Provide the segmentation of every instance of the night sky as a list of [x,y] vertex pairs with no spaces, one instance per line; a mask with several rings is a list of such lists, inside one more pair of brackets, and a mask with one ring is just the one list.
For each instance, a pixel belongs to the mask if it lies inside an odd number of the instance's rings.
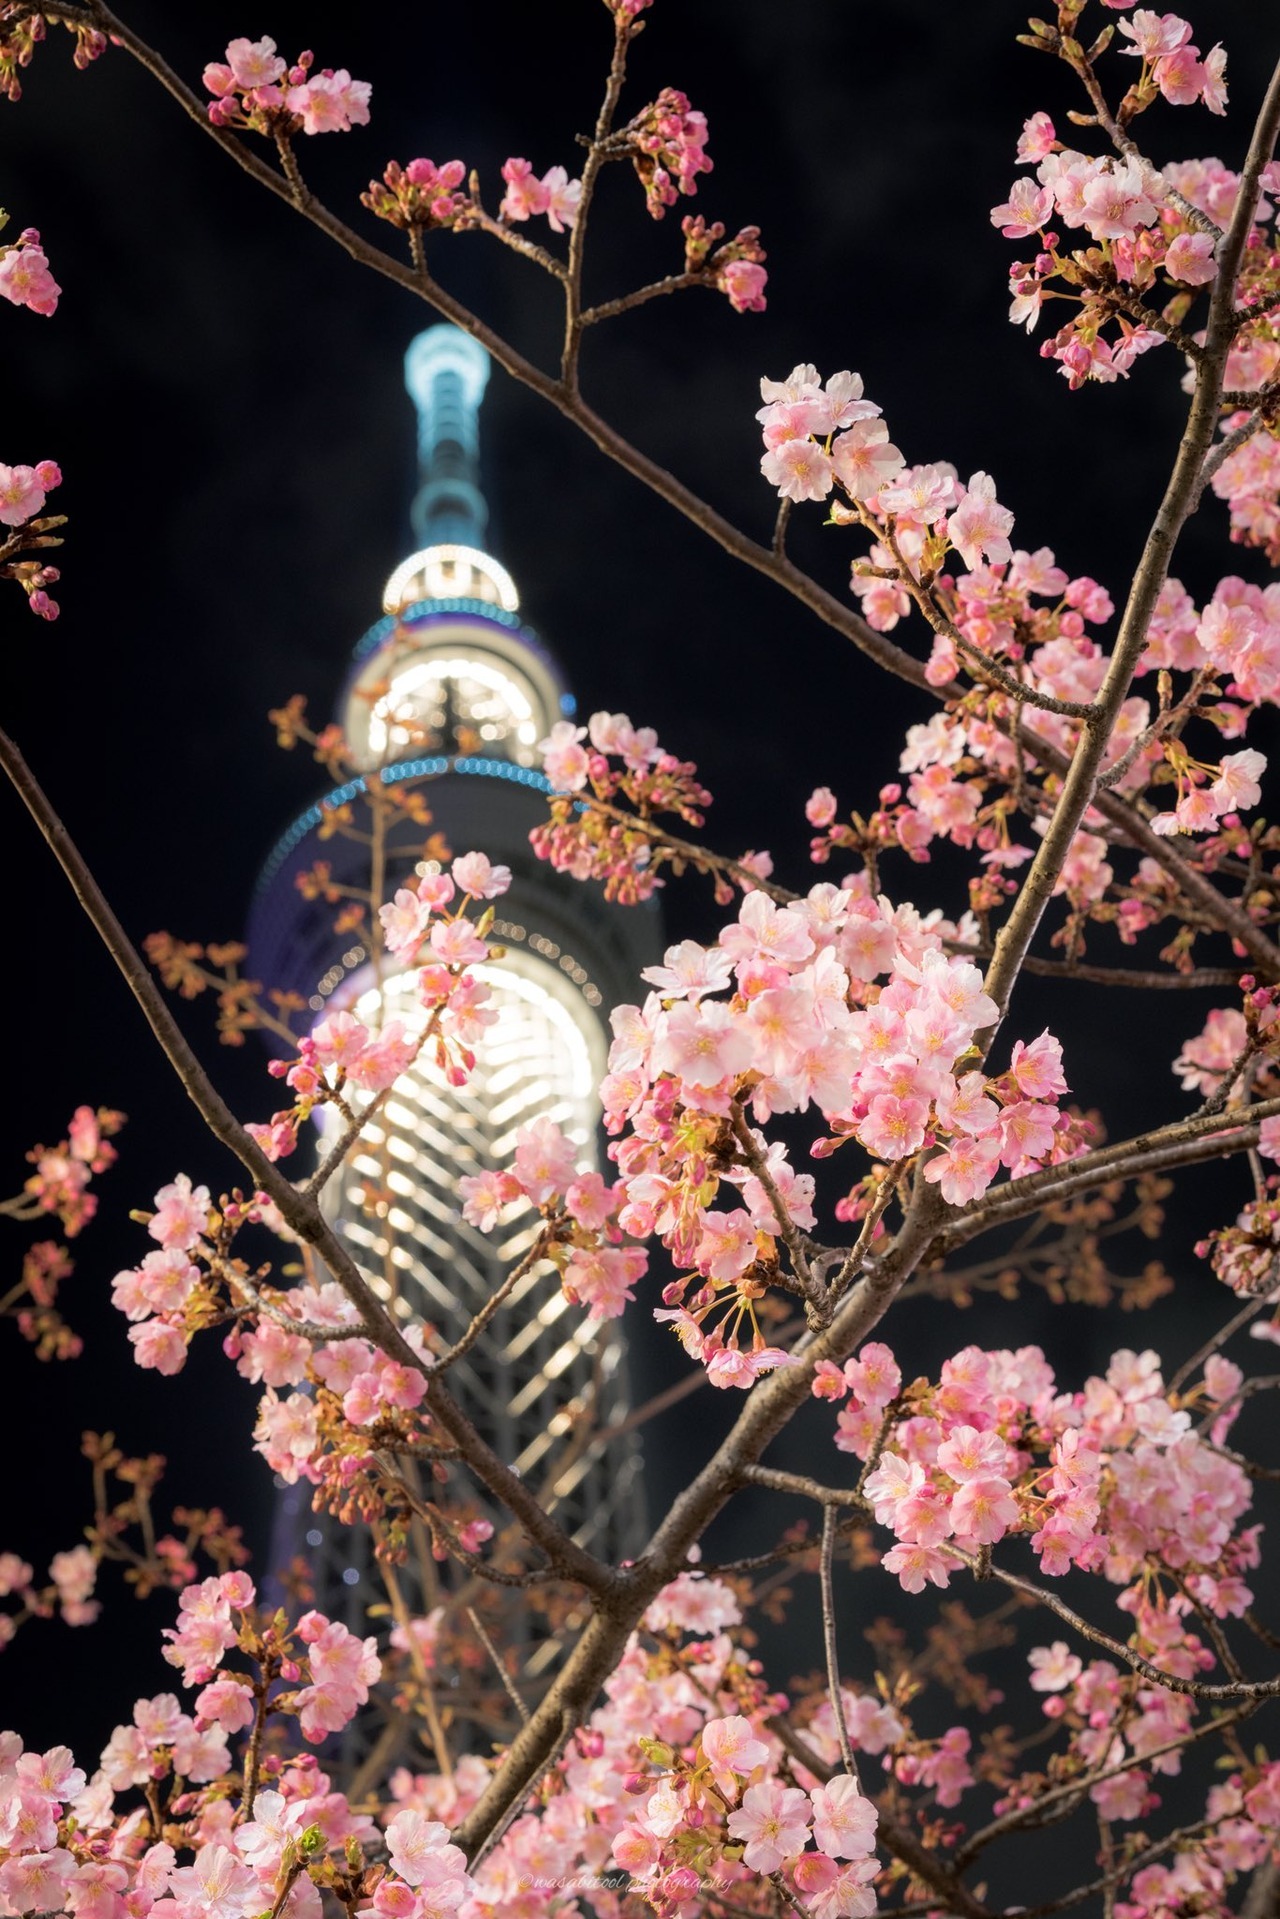
[[[433,312],[355,265],[240,173],[119,50],[79,74],[61,32],[39,51],[19,104],[0,109],[0,197],[18,229],[40,227],[64,299],[53,320],[4,308],[5,460],[59,459],[67,479],[50,504],[70,514],[58,624],[44,625],[7,591],[4,715],[132,935],[238,936],[260,858],[321,783],[307,758],[277,752],[265,711],[297,691],[326,719],[354,641],[379,614],[382,581],[409,549],[415,431],[400,356]],[[604,299],[680,266],[680,213],[762,226],[770,273],[768,313],[736,317],[722,298],[692,292],[601,328],[587,343],[583,386],[593,405],[750,532],[767,537],[776,503],[758,473],[758,380],[802,361],[860,370],[906,456],[989,470],[1018,518],[1015,539],[1122,593],[1181,432],[1180,365],[1167,350],[1145,358],[1128,384],[1075,395],[1006,319],[1009,245],[987,220],[1013,179],[1012,148],[1027,113],[1075,105],[1057,68],[1013,43],[1024,16],[1005,0],[970,9],[923,0],[659,0],[637,46],[624,114],[675,84],[709,115],[715,172],[661,224],[650,221],[629,168],[605,173],[589,250],[590,295]],[[730,561],[497,370],[481,418],[491,546],[516,576],[526,617],[557,653],[584,709],[625,710],[699,765],[717,800],[705,836],[728,852],[768,845],[783,879],[806,885],[804,797],[819,782],[864,808],[894,771],[903,727],[933,710],[783,595]],[[8,1472],[1,1546],[38,1561],[77,1539],[90,1509],[78,1432],[111,1426],[129,1451],[167,1453],[174,1501],[227,1504],[260,1540],[270,1478],[246,1444],[254,1396],[206,1340],[178,1383],[134,1370],[107,1282],[146,1247],[127,1215],[180,1167],[217,1188],[235,1174],[211,1144],[16,801],[2,793],[9,1061],[0,1135],[11,1190],[32,1140],[56,1140],[77,1102],[123,1106],[131,1117],[65,1301],[87,1353],[63,1368],[38,1367],[15,1334],[6,1340],[0,1420]],[[573,135],[593,124],[611,35],[599,0],[400,9],[391,27],[369,7],[318,26],[315,6],[199,0],[185,9],[138,5],[126,15],[192,84],[233,34],[263,34],[373,82],[371,127],[299,145],[311,186],[377,244],[399,244],[357,201],[389,157],[461,158],[479,169],[492,210],[507,154],[578,170]],[[1071,984],[1027,995],[1013,1030],[1029,1038],[1052,1019],[1080,1102],[1113,1108],[1120,1127],[1185,1111],[1167,1062],[1210,1003],[1167,995],[1152,1009]],[[135,1696],[120,1661],[153,1644],[172,1602],[136,1608],[108,1575],[109,1622],[87,1632],[29,1626],[0,1673],[31,1742],[74,1736],[92,1753]],[[1155,160],[1212,152],[1237,165],[1280,37],[1250,0],[1204,0],[1190,9],[1201,45],[1227,42],[1234,95],[1226,125],[1199,109],[1154,111],[1142,131]],[[1200,1181],[1179,1214],[1168,1257],[1187,1284],[1156,1328],[1068,1313],[1051,1339],[1072,1385],[1112,1345],[1152,1340],[1180,1356],[1228,1304],[1189,1246],[1238,1193]],[[482,236],[441,236],[430,249],[436,275],[532,357],[552,366],[559,329],[553,285]],[[1047,1335],[1035,1298],[958,1322],[929,1308],[927,1332],[898,1324],[917,1371],[971,1337],[1015,1345]],[[199,1005],[183,1021],[237,1111],[262,1118],[275,1102],[257,1050],[220,1051]],[[1222,511],[1209,503],[1176,568],[1197,594],[1225,570],[1262,578],[1257,559],[1228,550]],[[794,514],[792,553],[839,593],[862,541]],[[900,863],[885,880],[890,895],[959,909],[959,869]],[[704,882],[668,896],[671,935],[712,930]],[[656,1488],[687,1424],[657,1446]],[[13,1228],[5,1268],[15,1272],[27,1234]]]

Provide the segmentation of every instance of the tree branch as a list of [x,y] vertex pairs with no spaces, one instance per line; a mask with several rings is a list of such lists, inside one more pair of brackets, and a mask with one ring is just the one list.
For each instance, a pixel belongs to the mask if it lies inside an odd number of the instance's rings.
[[[395,1325],[319,1209],[317,1202],[294,1187],[265,1155],[227,1107],[177,1026],[147,968],[132,945],[62,823],[11,739],[0,731],[0,763],[49,844],[81,904],[128,985],[174,1071],[214,1137],[234,1155],[291,1228],[314,1249],[360,1313],[374,1343],[389,1356],[430,1377],[431,1370]],[[430,1387],[428,1408],[489,1492],[509,1508],[550,1561],[594,1592],[609,1588],[609,1572],[551,1520],[521,1481],[485,1442],[442,1384]]]

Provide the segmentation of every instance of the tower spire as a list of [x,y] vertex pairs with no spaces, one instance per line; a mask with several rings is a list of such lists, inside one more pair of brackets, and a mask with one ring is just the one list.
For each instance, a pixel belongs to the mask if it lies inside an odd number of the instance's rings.
[[482,550],[489,511],[479,484],[479,409],[489,376],[489,356],[482,346],[452,325],[438,324],[415,336],[405,354],[405,384],[418,412],[419,487],[411,509],[411,525],[420,545],[454,544]]

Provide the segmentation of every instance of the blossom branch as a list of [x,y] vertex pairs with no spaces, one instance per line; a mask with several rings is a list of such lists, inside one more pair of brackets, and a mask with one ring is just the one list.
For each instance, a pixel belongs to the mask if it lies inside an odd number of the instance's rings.
[[[782,588],[884,670],[935,698],[957,698],[959,686],[931,687],[921,662],[868,625],[862,617],[787,558],[781,537],[764,546],[748,536],[588,407],[576,389],[546,374],[423,271],[406,265],[367,241],[310,196],[299,206],[286,182],[247,143],[209,121],[205,104],[150,46],[100,0],[89,11],[55,0],[41,10],[49,18],[98,28],[140,62],[209,138],[213,138],[244,171],[334,241],[350,258],[411,292],[481,343],[504,370],[568,418],[608,457],[688,519],[724,550]],[[1094,802],[1143,853],[1159,862],[1218,925],[1242,943],[1259,968],[1280,977],[1280,952],[1250,921],[1116,795],[1098,793]],[[1066,771],[1067,757],[1023,726],[1016,733],[1024,748],[1056,771]],[[583,206],[575,233],[584,230]]]
[[1261,174],[1271,158],[1280,121],[1280,68],[1277,64],[1255,126],[1230,227],[1219,248],[1218,275],[1211,301],[1204,357],[1197,366],[1193,398],[1173,471],[1135,574],[1094,715],[1085,724],[1075,749],[1060,799],[1014,907],[1000,932],[984,986],[1004,1015],[1020,966],[1055,888],[1076,833],[1094,796],[1107,746],[1146,644],[1147,633],[1179,534],[1195,506],[1201,474],[1216,427],[1225,363],[1234,335],[1231,318],[1235,280],[1257,202]]
[[1256,1144],[1261,1120],[1280,1115],[1280,1098],[1249,1106],[1246,1119],[1240,1113],[1210,1114],[1184,1120],[1045,1168],[999,1187],[988,1201],[978,1202],[941,1233],[932,1251],[938,1257],[981,1232],[1099,1184],[1192,1163],[1208,1157],[1236,1153]]
[[481,230],[511,250],[530,260],[562,283],[568,279],[568,269],[565,263],[544,247],[529,239],[505,222],[494,218],[484,208],[480,201],[478,176],[473,173],[469,182],[471,201],[462,224],[464,230]]
[[592,1621],[580,1636],[555,1685],[510,1747],[495,1779],[459,1829],[456,1842],[469,1851],[515,1806],[558,1755],[609,1672],[625,1639],[661,1586],[685,1565],[688,1552],[740,1484],[743,1470],[752,1465],[807,1400],[814,1368],[821,1359],[843,1360],[879,1321],[918,1262],[938,1220],[942,1206],[930,1188],[915,1200],[892,1250],[850,1292],[829,1328],[805,1337],[792,1365],[774,1372],[756,1385],[728,1436],[677,1499],[636,1563],[617,1572],[611,1591],[600,1595]]
[[991,1577],[1046,1607],[1089,1642],[1104,1649],[1164,1690],[1199,1698],[1218,1700],[1245,1699],[1259,1701],[1280,1695],[1280,1678],[1251,1682],[1233,1682],[1226,1684],[1206,1684],[1165,1670],[1083,1618],[1047,1589],[963,1550],[947,1540],[939,1550],[967,1565],[978,1577]]
[[[371,1329],[369,1335],[386,1355],[422,1373],[430,1370],[387,1313],[313,1199],[298,1191],[279,1171],[231,1113],[178,1028],[156,986],[63,825],[11,739],[0,730],[0,764],[36,822],[67,877],[79,901],[129,987],[170,1064],[214,1137],[234,1155],[300,1238],[313,1247]],[[483,1439],[442,1385],[431,1397],[431,1413],[458,1446],[467,1463],[490,1492],[512,1511],[550,1560],[594,1591],[609,1586],[608,1572],[545,1513],[521,1481]]]
[[561,363],[561,383],[566,393],[576,394],[578,387],[578,363],[584,322],[581,309],[582,276],[588,220],[601,167],[607,158],[606,148],[613,126],[626,70],[627,53],[635,27],[633,19],[620,8],[614,12],[614,44],[605,91],[585,161],[577,216],[570,237],[569,260],[565,286],[565,332]]
[[961,1870],[979,1856],[990,1844],[1011,1832],[1043,1823],[1042,1815],[1052,1808],[1073,1809],[1070,1803],[1095,1786],[1173,1752],[1179,1752],[1196,1743],[1243,1722],[1258,1709],[1258,1703],[1247,1703],[1236,1707],[1162,1744],[1083,1773],[1075,1778],[1051,1787],[1029,1805],[1017,1807],[993,1820],[969,1836],[958,1848],[953,1862],[956,1869]]
[[668,276],[625,295],[586,310],[579,317],[579,328],[583,329],[641,306],[656,298],[697,286],[715,289],[713,280],[707,275],[686,272]]
[[[891,1855],[900,1860],[921,1883],[941,1895],[946,1912],[961,1919],[991,1919],[988,1909],[959,1883],[958,1878],[905,1827],[881,1810],[877,1820],[877,1838]],[[791,1758],[825,1784],[833,1775],[833,1769],[796,1729],[785,1714],[778,1714],[766,1722]]]

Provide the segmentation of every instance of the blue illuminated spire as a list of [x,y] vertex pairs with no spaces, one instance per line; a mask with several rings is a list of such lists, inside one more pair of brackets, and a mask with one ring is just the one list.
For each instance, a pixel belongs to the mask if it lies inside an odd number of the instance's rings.
[[415,336],[405,355],[405,385],[417,408],[420,484],[411,509],[411,523],[420,545],[454,544],[483,550],[488,509],[479,485],[478,412],[491,370],[489,355],[475,340],[451,325],[441,323]]

